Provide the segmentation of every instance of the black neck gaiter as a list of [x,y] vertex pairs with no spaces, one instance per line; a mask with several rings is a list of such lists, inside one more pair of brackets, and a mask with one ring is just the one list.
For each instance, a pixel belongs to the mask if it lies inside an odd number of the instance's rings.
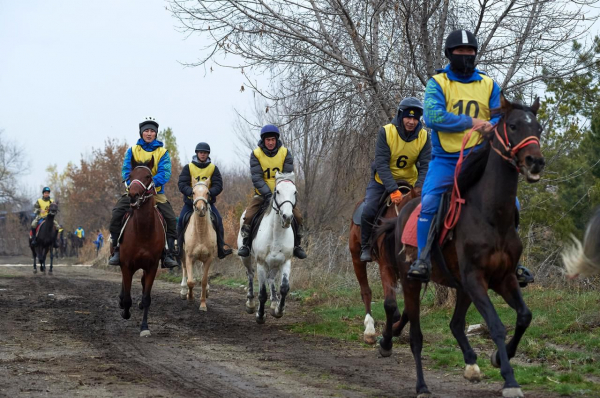
[[452,71],[459,75],[464,76],[469,76],[473,74],[475,70],[475,55],[466,55],[452,54],[450,60],[450,67]]

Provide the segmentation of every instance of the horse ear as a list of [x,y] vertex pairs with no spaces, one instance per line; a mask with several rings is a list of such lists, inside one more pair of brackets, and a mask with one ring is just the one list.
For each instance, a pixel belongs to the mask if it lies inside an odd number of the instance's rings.
[[278,171],[276,171],[275,178],[276,180],[280,178],[282,175],[283,174]]
[[502,91],[500,97],[501,108],[503,113],[505,114],[509,113],[512,109],[512,103],[506,99]]
[[537,116],[537,112],[538,112],[540,106],[540,102],[539,97],[536,97],[535,101],[534,102],[531,106],[530,108],[533,113]]
[[154,157],[151,157],[150,161],[148,162],[147,167],[151,169],[152,170],[154,166]]

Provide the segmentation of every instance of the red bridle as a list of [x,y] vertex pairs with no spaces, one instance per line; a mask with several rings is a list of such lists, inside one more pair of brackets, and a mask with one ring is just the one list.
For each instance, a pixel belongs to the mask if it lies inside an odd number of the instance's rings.
[[502,137],[498,131],[498,124],[494,128],[495,135],[502,145],[504,150],[504,153],[492,145],[492,149],[516,168],[517,172],[521,172],[516,160],[517,153],[523,148],[530,145],[535,144],[539,146],[540,142],[538,137],[534,136],[530,136],[525,138],[516,145],[512,147],[508,138],[506,126],[506,121],[504,124],[504,137]]

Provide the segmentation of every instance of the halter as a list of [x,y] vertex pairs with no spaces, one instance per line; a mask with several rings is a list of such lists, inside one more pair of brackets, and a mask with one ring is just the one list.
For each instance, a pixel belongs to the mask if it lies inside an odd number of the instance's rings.
[[[138,209],[145,203],[147,199],[157,194],[155,184],[153,180],[151,182],[147,187],[143,182],[138,179],[133,179],[130,183],[129,187],[135,183],[141,185],[144,189],[144,193],[137,199],[135,203],[130,203],[130,206]],[[151,169],[146,166],[135,166],[134,170],[138,168],[143,168],[147,169],[150,173],[152,173]]]
[[534,136],[530,136],[525,138],[512,148],[512,146],[508,138],[506,127],[506,121],[502,124],[504,124],[504,137],[502,137],[498,131],[498,124],[494,128],[495,135],[503,147],[503,152],[492,145],[491,144],[491,148],[503,158],[516,168],[517,172],[520,172],[517,162],[517,155],[520,150],[525,147],[534,144],[540,145],[539,138]]
[[[281,203],[278,203],[276,199],[276,190],[277,192],[276,188],[273,197],[272,203],[272,207],[278,215],[279,213],[280,215],[281,208],[285,203],[289,203],[291,204],[293,209],[295,208],[296,204],[297,203],[293,203],[289,200],[287,200]],[[295,187],[295,183],[291,180],[287,179],[277,182],[276,186],[277,184],[284,182],[289,182],[293,184]]]
[[[206,205],[208,209],[209,207],[209,202],[206,198],[202,197],[198,197],[200,198],[194,199],[193,204],[194,211],[196,211],[196,207],[195,206],[198,201],[203,201]],[[199,182],[195,183],[193,187],[197,186],[198,185],[203,185],[207,187],[208,189],[208,184],[207,184],[203,181],[197,181]]]

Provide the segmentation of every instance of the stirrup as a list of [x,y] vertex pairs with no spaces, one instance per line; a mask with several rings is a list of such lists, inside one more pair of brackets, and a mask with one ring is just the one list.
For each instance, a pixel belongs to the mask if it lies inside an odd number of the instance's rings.
[[415,280],[420,282],[425,283],[429,282],[430,278],[430,264],[425,260],[419,258],[412,264],[408,271],[407,275],[409,280]]
[[360,261],[365,262],[370,262],[372,261],[371,252],[371,247],[369,246],[364,246],[361,248],[360,257]]
[[115,248],[115,250],[113,254],[109,259],[108,264],[110,265],[119,266],[120,264],[120,256],[118,248]]

